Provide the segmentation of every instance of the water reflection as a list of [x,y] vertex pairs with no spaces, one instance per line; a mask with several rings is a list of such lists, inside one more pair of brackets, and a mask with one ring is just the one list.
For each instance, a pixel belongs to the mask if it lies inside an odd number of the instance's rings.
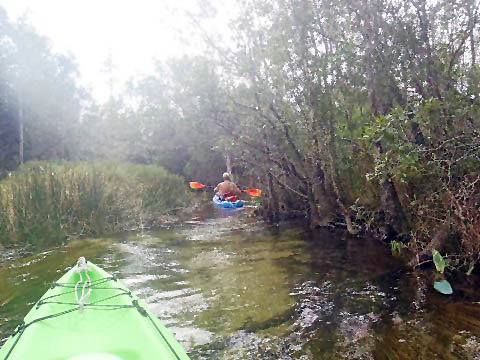
[[72,243],[68,247],[5,262],[0,268],[0,336],[4,336],[12,330],[49,285],[82,255],[87,257],[118,277],[137,295],[146,301],[154,313],[170,328],[189,351],[192,359],[429,359],[479,359],[480,305],[458,301],[431,292],[427,280],[420,275],[407,272],[397,261],[388,255],[388,250],[375,242],[325,230],[310,235],[299,228],[271,228],[248,217],[248,209],[232,213],[200,211],[189,221],[170,229],[98,240],[84,240]]

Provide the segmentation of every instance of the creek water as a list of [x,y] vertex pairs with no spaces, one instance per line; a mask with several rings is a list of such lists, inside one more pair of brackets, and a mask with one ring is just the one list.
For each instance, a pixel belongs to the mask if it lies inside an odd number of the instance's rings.
[[292,226],[272,227],[250,218],[248,208],[240,211],[220,210],[207,206],[197,211],[189,221],[157,231],[125,234],[113,237],[73,241],[66,246],[28,255],[5,255],[0,267],[0,338],[5,338],[21,321],[30,308],[55,280],[74,264],[81,255],[115,275],[148,304],[150,308],[175,335],[193,359],[462,359],[480,360],[480,305],[471,300],[441,295],[432,290],[429,277],[404,269],[378,241],[347,236],[341,232],[323,230],[310,234],[301,228]]

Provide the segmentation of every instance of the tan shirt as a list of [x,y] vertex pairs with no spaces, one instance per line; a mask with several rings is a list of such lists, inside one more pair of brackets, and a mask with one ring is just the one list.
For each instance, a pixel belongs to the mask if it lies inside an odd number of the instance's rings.
[[236,184],[228,180],[218,184],[214,190],[219,197],[223,197],[227,194],[236,195],[241,195],[241,192],[236,185]]

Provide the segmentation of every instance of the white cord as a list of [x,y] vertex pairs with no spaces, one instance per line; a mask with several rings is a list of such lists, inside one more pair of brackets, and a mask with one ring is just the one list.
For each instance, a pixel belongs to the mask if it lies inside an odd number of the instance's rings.
[[[80,280],[76,283],[75,288],[75,294],[76,302],[79,306],[79,312],[83,312],[84,308],[84,304],[89,298],[91,294],[92,289],[90,288],[91,284],[91,280],[88,274],[88,266],[85,257],[80,257],[77,262],[76,269],[75,271],[80,274]],[[81,295],[79,298],[77,290],[80,283],[83,283]],[[82,273],[83,271],[86,276],[85,282],[83,282]],[[85,293],[87,287],[88,285],[88,291]]]

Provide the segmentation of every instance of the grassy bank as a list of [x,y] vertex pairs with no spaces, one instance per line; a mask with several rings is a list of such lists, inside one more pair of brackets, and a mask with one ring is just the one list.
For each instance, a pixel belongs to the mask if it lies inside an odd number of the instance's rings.
[[146,221],[159,216],[170,209],[183,206],[187,203],[188,193],[183,178],[169,173],[161,167],[109,162],[78,162],[72,163],[32,162],[22,166],[19,170],[11,174],[0,182],[0,243],[4,245],[19,244],[29,244],[42,246],[61,243],[70,237],[89,236],[97,236],[137,227]]

